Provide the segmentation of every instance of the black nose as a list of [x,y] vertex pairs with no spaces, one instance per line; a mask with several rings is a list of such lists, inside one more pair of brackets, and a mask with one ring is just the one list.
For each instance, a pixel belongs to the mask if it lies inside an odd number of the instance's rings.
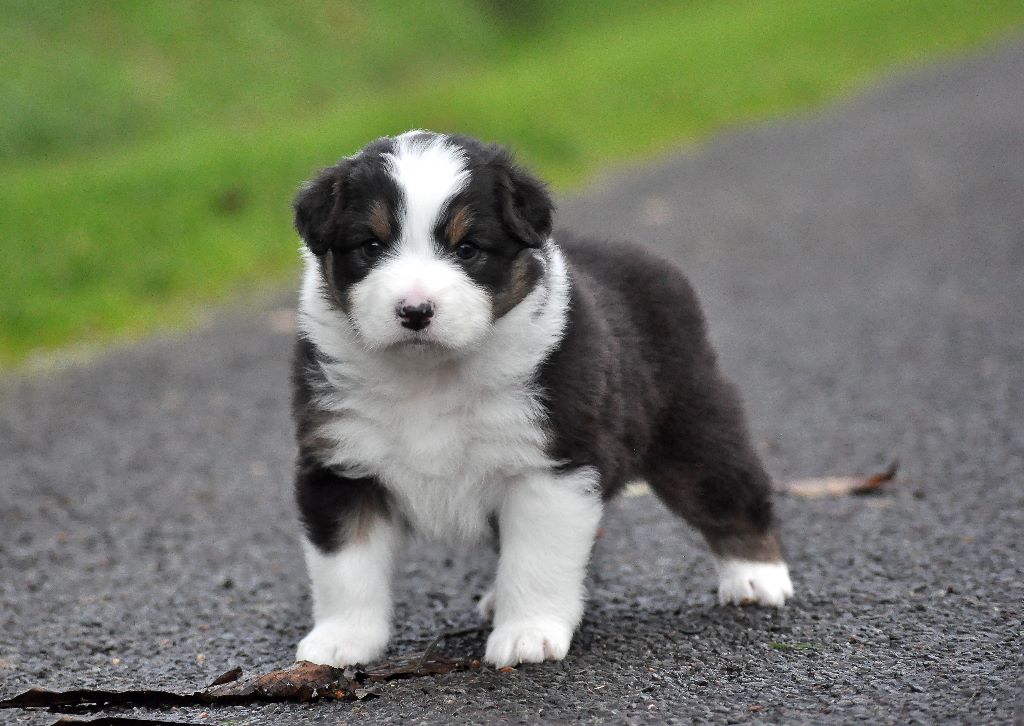
[[417,331],[426,328],[429,324],[434,312],[431,302],[424,302],[414,306],[403,303],[399,305],[398,314],[402,326]]

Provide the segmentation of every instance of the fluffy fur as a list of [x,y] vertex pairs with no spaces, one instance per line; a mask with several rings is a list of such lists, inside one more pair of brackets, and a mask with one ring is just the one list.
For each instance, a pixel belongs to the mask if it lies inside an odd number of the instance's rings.
[[299,646],[298,658],[337,665],[373,660],[384,651],[390,632],[390,579],[405,531],[461,543],[477,543],[496,528],[501,552],[494,588],[481,605],[495,623],[484,658],[495,667],[564,657],[583,612],[585,570],[604,501],[632,479],[645,478],[668,507],[700,529],[719,561],[721,602],[782,605],[793,592],[774,529],[767,476],[749,442],[737,396],[719,373],[696,298],[679,269],[636,246],[550,236],[553,205],[543,185],[514,164],[507,151],[464,137],[412,132],[376,143],[324,170],[303,187],[295,202],[296,226],[306,245],[294,373],[294,406],[299,448],[295,491],[307,537],[306,558],[313,585],[315,627]]

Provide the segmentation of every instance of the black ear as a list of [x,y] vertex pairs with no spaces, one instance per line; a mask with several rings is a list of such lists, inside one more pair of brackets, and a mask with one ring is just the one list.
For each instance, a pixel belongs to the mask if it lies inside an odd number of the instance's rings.
[[321,170],[315,177],[304,184],[292,202],[295,215],[294,226],[312,253],[319,256],[326,253],[337,232],[337,219],[342,207],[342,185],[351,161],[346,159],[334,166]]
[[545,184],[509,161],[501,177],[499,192],[501,199],[503,219],[514,235],[529,247],[541,247],[551,233],[554,205]]

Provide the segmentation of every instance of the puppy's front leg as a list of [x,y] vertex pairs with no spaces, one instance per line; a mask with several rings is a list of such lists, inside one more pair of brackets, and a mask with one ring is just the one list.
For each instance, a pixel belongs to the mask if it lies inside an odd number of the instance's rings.
[[496,667],[564,658],[583,613],[585,571],[602,511],[602,505],[594,471],[585,468],[566,474],[531,475],[512,484],[498,512],[500,555],[494,592],[494,628],[487,642],[485,660]]
[[312,587],[314,628],[298,645],[296,659],[338,667],[371,662],[382,655],[390,637],[392,612],[391,579],[396,553],[403,535],[389,514],[386,499],[381,488],[371,479],[352,479],[315,466],[300,470],[296,485],[296,492],[307,536],[303,546]]

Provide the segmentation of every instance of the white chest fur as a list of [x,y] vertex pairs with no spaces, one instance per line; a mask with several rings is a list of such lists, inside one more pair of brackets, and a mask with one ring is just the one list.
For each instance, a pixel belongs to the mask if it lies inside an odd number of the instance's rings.
[[529,384],[491,390],[463,382],[456,370],[447,375],[442,371],[419,376],[402,375],[403,380],[383,381],[361,390],[338,391],[325,399],[325,408],[337,415],[321,427],[321,435],[335,444],[329,464],[354,473],[374,476],[390,491],[398,508],[417,530],[432,536],[455,539],[474,539],[483,533],[489,513],[495,509],[505,482],[518,473],[546,466],[544,423]]
[[552,464],[546,453],[546,422],[534,382],[537,367],[561,338],[566,316],[568,285],[561,252],[550,242],[544,250],[547,270],[542,283],[515,308],[497,322],[482,346],[470,354],[438,364],[427,357],[366,350],[344,315],[327,305],[317,265],[308,259],[299,317],[300,328],[333,362],[322,366],[327,382],[318,392],[317,405],[329,416],[318,433],[332,445],[324,463],[355,476],[373,476],[388,489],[397,508],[416,530],[434,538],[471,541],[487,531],[487,518],[496,508],[510,479]]

